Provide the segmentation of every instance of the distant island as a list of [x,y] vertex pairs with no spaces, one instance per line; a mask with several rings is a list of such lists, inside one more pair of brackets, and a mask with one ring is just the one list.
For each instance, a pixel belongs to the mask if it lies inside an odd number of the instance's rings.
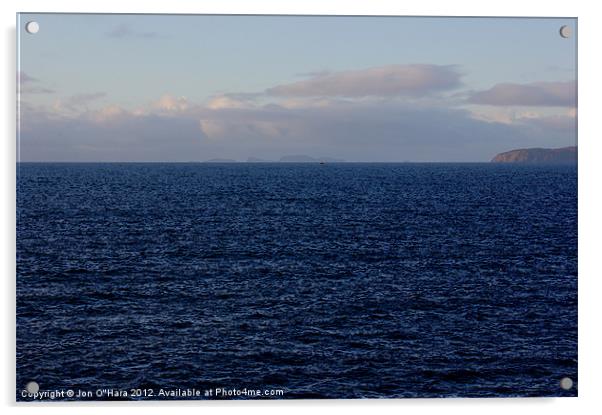
[[571,147],[566,147],[554,149],[539,148],[517,149],[497,154],[491,161],[495,163],[511,163],[534,164],[577,164],[577,146],[569,146]]

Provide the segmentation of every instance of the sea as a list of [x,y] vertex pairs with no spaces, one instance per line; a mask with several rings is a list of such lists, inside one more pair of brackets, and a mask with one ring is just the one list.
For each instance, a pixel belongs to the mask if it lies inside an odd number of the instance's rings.
[[[266,399],[304,399],[577,396],[577,167],[567,166],[465,163],[17,163],[16,400],[27,400]],[[25,393],[27,383],[37,382],[39,394]],[[559,386],[565,377],[573,382],[568,390]]]

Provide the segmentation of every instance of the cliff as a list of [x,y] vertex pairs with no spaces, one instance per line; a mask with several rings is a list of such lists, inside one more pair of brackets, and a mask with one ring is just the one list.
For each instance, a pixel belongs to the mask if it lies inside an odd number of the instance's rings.
[[527,149],[518,149],[498,154],[490,161],[498,163],[513,163],[536,164],[577,164],[577,147],[573,146],[556,149],[533,148]]

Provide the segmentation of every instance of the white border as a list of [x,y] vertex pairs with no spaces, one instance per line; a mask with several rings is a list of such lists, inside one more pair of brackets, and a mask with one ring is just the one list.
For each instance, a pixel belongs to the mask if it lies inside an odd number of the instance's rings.
[[0,401],[8,413],[42,411],[49,414],[80,413],[84,410],[91,413],[125,413],[166,414],[174,403],[147,402],[134,405],[122,403],[59,405],[14,404],[15,330],[14,326],[15,288],[15,169],[16,151],[15,126],[15,12],[27,12],[188,13],[265,14],[425,15],[470,16],[558,16],[579,18],[579,278],[579,398],[551,399],[450,399],[428,400],[299,401],[274,402],[258,401],[230,402],[179,402],[177,411],[185,413],[230,412],[244,412],[252,414],[279,413],[299,414],[309,412],[344,411],[353,413],[367,410],[388,413],[408,412],[463,414],[495,414],[543,412],[547,414],[590,413],[601,406],[599,401],[601,336],[597,317],[602,315],[599,298],[601,283],[597,258],[602,250],[597,242],[601,231],[600,164],[596,159],[602,157],[598,95],[601,91],[599,77],[602,71],[599,47],[601,37],[602,17],[595,9],[596,2],[583,0],[545,1],[506,0],[502,2],[492,2],[472,0],[401,2],[378,0],[279,0],[224,0],[211,2],[186,0],[155,1],[116,0],[88,1],[62,0],[5,0],[0,3],[3,40],[2,71],[3,98],[0,102],[0,112],[5,130],[0,153],[2,158],[0,188],[2,199],[1,207],[0,252],[2,256],[2,312],[3,334],[0,342],[2,367],[0,382]]

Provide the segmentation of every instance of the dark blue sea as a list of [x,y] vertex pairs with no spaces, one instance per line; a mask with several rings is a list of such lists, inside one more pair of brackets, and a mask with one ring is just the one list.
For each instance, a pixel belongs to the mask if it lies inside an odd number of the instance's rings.
[[[157,395],[160,390],[282,390],[276,398],[355,398],[577,396],[577,167],[482,164],[291,164],[287,163],[187,164],[86,164],[20,163],[17,167],[17,400],[33,400],[21,394],[27,382],[37,381],[41,390],[91,391],[97,399],[174,399]],[[97,390],[152,390],[151,395],[119,397],[96,394]],[[559,381],[569,376],[575,384],[568,391],[560,388]],[[236,394],[220,398],[245,399],[249,395]]]

